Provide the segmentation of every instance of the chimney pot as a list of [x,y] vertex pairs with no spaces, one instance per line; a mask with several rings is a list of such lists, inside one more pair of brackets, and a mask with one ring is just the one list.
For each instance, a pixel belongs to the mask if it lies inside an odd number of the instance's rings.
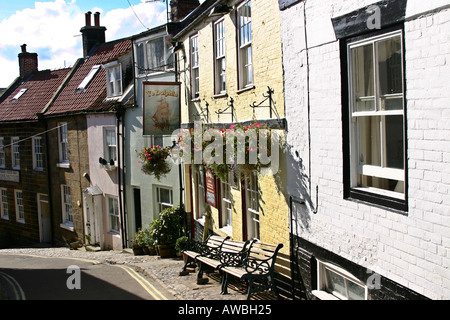
[[91,12],[89,11],[85,13],[85,22],[86,26],[91,26]]
[[99,27],[100,25],[100,13],[98,12],[97,11],[94,15],[95,26]]
[[26,53],[27,51],[26,50],[26,46],[28,45],[25,44],[21,45],[21,47],[22,53]]

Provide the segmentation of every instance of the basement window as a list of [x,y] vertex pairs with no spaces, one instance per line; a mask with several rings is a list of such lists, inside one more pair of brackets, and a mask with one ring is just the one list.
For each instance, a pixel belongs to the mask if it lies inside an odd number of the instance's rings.
[[94,65],[91,69],[87,75],[81,83],[76,90],[77,93],[82,92],[84,92],[87,88],[87,87],[93,79],[99,70],[101,66],[99,65]]
[[321,300],[367,300],[368,296],[368,289],[366,285],[347,271],[333,264],[326,262],[317,260],[317,286],[318,290],[313,290],[312,294]]

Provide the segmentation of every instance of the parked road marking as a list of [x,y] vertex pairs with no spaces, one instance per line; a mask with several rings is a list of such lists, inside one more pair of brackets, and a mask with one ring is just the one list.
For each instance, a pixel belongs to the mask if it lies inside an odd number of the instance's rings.
[[15,296],[15,300],[26,300],[24,291],[23,290],[19,283],[11,276],[3,272],[0,272],[0,277],[3,277],[8,283],[10,287],[14,292]]
[[116,266],[123,269],[142,286],[147,292],[157,300],[168,300],[168,298],[166,297],[160,292],[149,282],[143,277],[133,269],[127,266],[118,265],[114,265]]

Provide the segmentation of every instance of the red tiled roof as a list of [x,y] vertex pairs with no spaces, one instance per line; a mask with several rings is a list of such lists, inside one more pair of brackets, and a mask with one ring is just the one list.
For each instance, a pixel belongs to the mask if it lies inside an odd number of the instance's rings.
[[[37,120],[37,114],[42,112],[71,70],[71,68],[66,68],[64,69],[49,71],[51,70],[38,71],[28,79],[22,82],[13,90],[11,94],[4,99],[0,104],[0,121]],[[18,100],[11,100],[23,89],[27,89],[23,95]]]
[[91,70],[93,66],[105,64],[114,61],[131,51],[132,41],[128,39],[105,43],[97,48],[94,54],[86,59],[78,68],[58,97],[45,114],[46,115],[55,115],[73,112],[104,111],[111,110],[115,101],[103,101],[106,97],[106,70],[101,67],[84,92],[76,92],[76,90]]

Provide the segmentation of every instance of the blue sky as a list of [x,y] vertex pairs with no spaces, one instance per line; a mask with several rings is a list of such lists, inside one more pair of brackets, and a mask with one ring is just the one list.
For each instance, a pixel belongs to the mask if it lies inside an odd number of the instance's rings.
[[165,3],[161,1],[137,0],[43,0],[39,1],[29,0],[0,0],[0,65],[1,69],[0,76],[0,89],[9,86],[19,74],[17,55],[20,53],[21,44],[27,44],[27,51],[38,53],[39,69],[57,69],[70,66],[82,55],[82,50],[80,29],[85,25],[84,13],[88,11],[101,13],[100,20],[101,25],[106,27],[106,41],[109,41],[136,34],[166,22]]

